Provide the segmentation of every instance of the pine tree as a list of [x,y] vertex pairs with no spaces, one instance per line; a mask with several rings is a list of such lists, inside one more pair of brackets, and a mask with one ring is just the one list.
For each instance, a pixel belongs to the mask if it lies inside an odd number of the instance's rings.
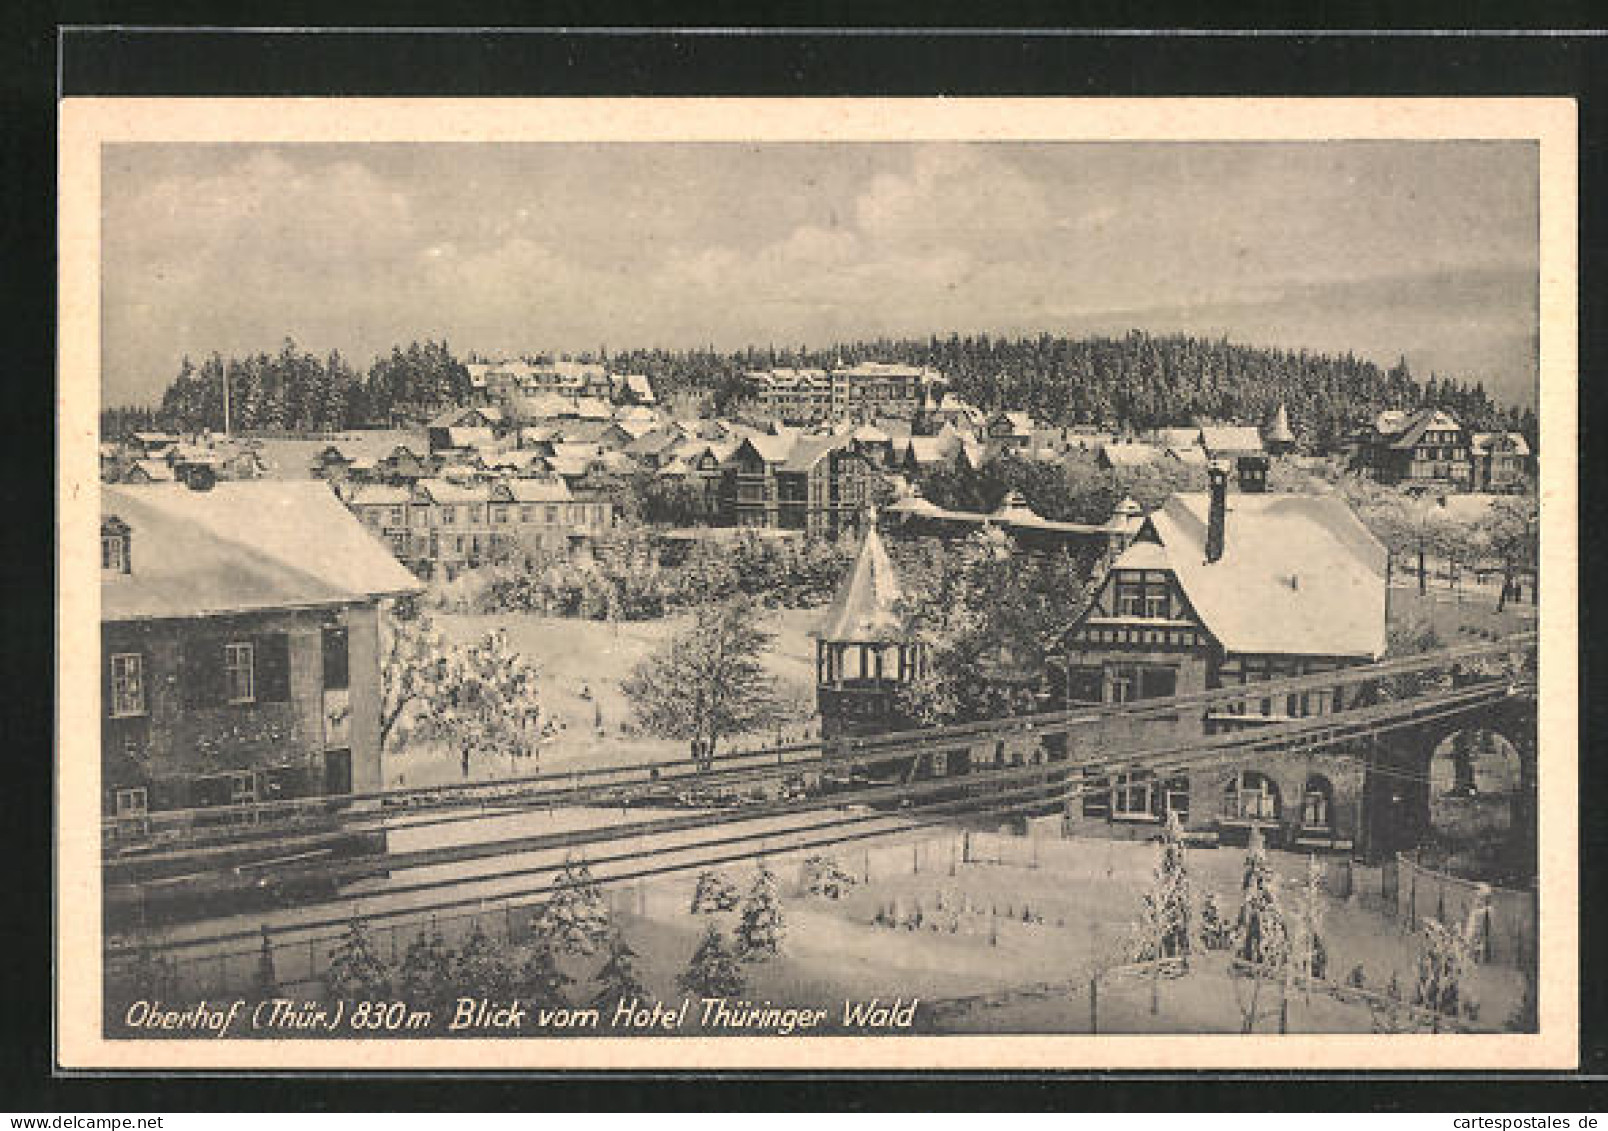
[[688,994],[701,997],[731,997],[741,994],[745,987],[745,979],[741,966],[714,923],[710,923],[687,968],[678,979],[678,986]]
[[1145,895],[1144,950],[1146,958],[1181,958],[1186,968],[1195,943],[1193,900],[1181,825],[1176,812],[1170,812],[1164,830],[1161,855],[1155,870],[1152,890]]
[[1431,917],[1422,922],[1422,944],[1418,959],[1413,1002],[1435,1013],[1455,1017],[1461,1012],[1473,1012],[1465,981],[1474,964],[1485,910],[1491,889],[1481,883],[1476,890],[1463,925],[1448,924]]
[[598,989],[591,1003],[592,1007],[601,1010],[613,1007],[617,1002],[648,996],[637,967],[637,954],[617,929],[610,937],[607,959],[597,975]]
[[515,972],[504,951],[485,933],[477,922],[456,957],[455,976],[458,987],[462,993],[495,998],[505,997],[512,994],[516,980]]
[[1209,891],[1204,896],[1200,917],[1200,932],[1202,943],[1207,950],[1227,950],[1232,943],[1233,929],[1223,914],[1216,893]]
[[538,940],[531,948],[519,972],[517,982],[518,998],[539,1008],[560,1008],[568,1005],[566,990],[573,980],[560,968],[554,948],[549,940]]
[[326,990],[335,1000],[368,1000],[386,997],[391,993],[393,974],[388,964],[383,961],[374,947],[363,920],[354,917],[350,922],[347,931],[332,953],[325,979]]
[[1298,912],[1299,934],[1296,957],[1305,976],[1310,979],[1324,979],[1327,969],[1327,951],[1323,933],[1323,923],[1325,911],[1323,884],[1323,869],[1314,856],[1309,855],[1306,875],[1301,887]]
[[739,954],[745,962],[761,961],[780,952],[780,945],[785,929],[776,876],[761,859],[757,865],[755,877],[735,931]]
[[562,871],[555,879],[553,893],[545,905],[538,926],[538,933],[561,953],[592,955],[610,936],[611,930],[608,910],[599,888],[584,861],[569,857]]
[[405,953],[397,978],[397,989],[410,1004],[423,1008],[437,1008],[454,997],[456,961],[453,951],[447,946],[437,925],[432,921],[427,928],[423,928]]
[[711,870],[704,870],[698,875],[690,907],[690,914],[710,914],[732,910],[738,906],[739,898],[735,885],[721,873]]
[[1236,924],[1233,950],[1236,958],[1254,966],[1280,966],[1288,954],[1287,927],[1277,897],[1276,880],[1268,863],[1260,831],[1253,828],[1246,857],[1242,885],[1242,900]]

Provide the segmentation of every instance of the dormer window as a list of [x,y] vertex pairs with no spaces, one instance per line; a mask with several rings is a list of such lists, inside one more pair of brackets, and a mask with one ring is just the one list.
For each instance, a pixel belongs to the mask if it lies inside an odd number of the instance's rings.
[[102,565],[103,574],[127,574],[131,573],[130,528],[119,519],[113,517],[103,521],[101,531]]

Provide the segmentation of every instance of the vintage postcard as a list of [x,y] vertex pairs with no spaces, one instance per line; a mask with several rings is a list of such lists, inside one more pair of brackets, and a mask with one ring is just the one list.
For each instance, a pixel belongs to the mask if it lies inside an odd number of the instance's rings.
[[616,100],[66,99],[62,109],[57,1059],[63,1068],[1566,1068],[1577,1064],[1575,105],[1565,99],[646,99]]

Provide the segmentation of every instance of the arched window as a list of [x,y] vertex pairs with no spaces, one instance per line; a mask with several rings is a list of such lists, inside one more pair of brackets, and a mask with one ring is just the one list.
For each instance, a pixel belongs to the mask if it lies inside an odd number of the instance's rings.
[[1302,812],[1302,828],[1309,830],[1330,830],[1333,826],[1333,789],[1329,780],[1321,775],[1312,775],[1307,778],[1303,793]]

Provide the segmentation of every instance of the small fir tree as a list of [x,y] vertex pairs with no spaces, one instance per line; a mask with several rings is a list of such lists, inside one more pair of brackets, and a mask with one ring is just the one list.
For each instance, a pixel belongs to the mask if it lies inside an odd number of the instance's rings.
[[381,959],[362,920],[354,917],[349,923],[347,931],[332,953],[325,981],[329,995],[338,1000],[368,1000],[382,998],[391,994],[393,974],[388,964]]
[[516,981],[515,972],[503,948],[499,947],[483,930],[478,921],[456,956],[455,972],[457,984],[462,993],[497,998],[512,995]]
[[518,998],[537,1008],[560,1008],[568,1005],[567,989],[574,981],[559,966],[557,953],[550,940],[540,940],[531,946],[517,976]]
[[761,961],[778,954],[785,928],[776,876],[762,859],[757,865],[753,884],[746,900],[735,932],[740,956],[747,962]]
[[818,855],[806,859],[803,864],[803,887],[805,894],[834,900],[841,899],[848,889],[857,883],[856,878],[844,870],[834,856]]
[[1165,826],[1160,857],[1155,870],[1152,890],[1144,897],[1145,915],[1142,930],[1144,959],[1180,958],[1186,968],[1195,942],[1193,898],[1181,825],[1175,812],[1170,812]]
[[597,975],[598,989],[591,1003],[592,1007],[601,1010],[611,1008],[618,1002],[649,996],[637,967],[637,954],[617,929],[610,938],[606,960]]
[[1264,844],[1259,831],[1253,828],[1245,861],[1242,885],[1242,898],[1235,929],[1233,948],[1235,958],[1254,966],[1279,966],[1285,961],[1288,951],[1288,933],[1284,916],[1277,897],[1276,880],[1267,861]]
[[739,902],[739,896],[734,884],[721,873],[711,870],[704,870],[698,875],[690,907],[691,914],[711,914],[735,909]]
[[1455,1017],[1464,1012],[1473,1013],[1473,1002],[1467,992],[1467,978],[1475,963],[1482,922],[1490,888],[1482,884],[1477,889],[1464,922],[1460,925],[1442,923],[1434,918],[1424,919],[1422,926],[1422,945],[1419,953],[1413,1003],[1438,1014]]
[[600,890],[585,862],[571,857],[566,860],[563,870],[555,879],[553,893],[544,907],[537,931],[561,953],[592,955],[611,937],[609,912]]
[[451,999],[456,988],[456,964],[454,952],[447,946],[437,926],[433,920],[427,928],[422,929],[405,954],[397,977],[397,989],[410,1004],[423,1008],[437,1008]]
[[704,934],[687,967],[678,980],[678,986],[688,994],[701,997],[731,997],[741,994],[745,988],[745,977],[740,964],[714,923],[709,923]]
[[1324,979],[1327,968],[1327,952],[1323,932],[1325,910],[1323,886],[1323,869],[1314,856],[1309,855],[1306,874],[1300,888],[1298,913],[1299,939],[1295,956],[1303,975],[1309,979]]
[[1200,935],[1203,946],[1208,950],[1226,950],[1232,945],[1233,927],[1224,916],[1216,893],[1209,891],[1204,896],[1200,916]]

